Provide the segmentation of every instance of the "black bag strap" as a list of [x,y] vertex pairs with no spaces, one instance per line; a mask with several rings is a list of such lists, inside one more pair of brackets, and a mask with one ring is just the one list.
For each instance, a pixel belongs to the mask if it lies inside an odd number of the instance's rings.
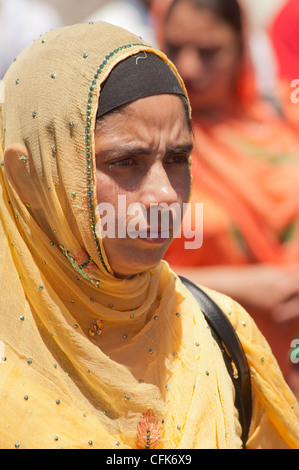
[[[246,442],[248,437],[251,420],[252,406],[251,386],[250,373],[245,353],[238,337],[232,325],[220,307],[200,288],[189,280],[180,276],[181,281],[190,291],[196,299],[211,328],[223,354],[225,362],[232,379],[236,392],[236,406],[239,412],[239,417],[242,428],[242,434],[243,448],[246,448]],[[234,370],[233,363],[237,370],[237,375]]]

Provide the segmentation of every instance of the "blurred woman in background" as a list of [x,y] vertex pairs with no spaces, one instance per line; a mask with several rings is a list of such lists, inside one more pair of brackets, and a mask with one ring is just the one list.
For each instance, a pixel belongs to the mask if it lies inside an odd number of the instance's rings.
[[226,293],[245,305],[267,338],[286,377],[290,374],[291,364],[289,356],[291,341],[296,338],[299,327],[299,247],[298,239],[299,199],[297,194],[299,183],[299,140],[291,128],[284,122],[270,103],[261,100],[256,93],[254,75],[250,60],[246,38],[246,25],[239,3],[235,0],[174,0],[166,16],[163,41],[166,52],[176,65],[186,85],[192,106],[194,141],[192,202],[203,202],[203,246],[198,250],[184,249],[185,238],[177,238],[164,257],[176,270],[197,282]]

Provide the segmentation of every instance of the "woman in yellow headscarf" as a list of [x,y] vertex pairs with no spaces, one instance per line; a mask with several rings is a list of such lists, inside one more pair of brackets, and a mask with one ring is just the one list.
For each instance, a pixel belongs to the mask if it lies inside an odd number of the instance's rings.
[[[147,209],[151,203],[187,202],[190,189],[189,161],[190,145],[189,117],[183,105],[185,88],[174,67],[165,56],[125,30],[103,23],[94,23],[61,28],[44,35],[20,55],[10,68],[4,79],[5,100],[1,108],[1,201],[0,205],[1,259],[0,335],[2,354],[0,366],[0,448],[103,448],[107,449],[140,448],[242,448],[240,421],[234,403],[234,387],[218,348],[196,299],[164,261],[160,261],[170,241],[157,229],[156,240],[147,233],[145,238],[103,236],[98,204],[108,203],[116,209],[118,195],[126,196],[128,203],[142,203]],[[251,372],[252,416],[247,448],[299,448],[298,404],[286,384],[266,342],[247,313],[229,297],[209,291],[232,323],[242,343]],[[136,68],[150,57],[164,65],[146,70],[150,77],[158,77],[156,91],[142,89],[140,97],[134,96]],[[128,84],[129,72],[124,64],[133,57],[135,67]],[[116,211],[117,230],[123,214]],[[126,107],[118,109],[124,96]]]

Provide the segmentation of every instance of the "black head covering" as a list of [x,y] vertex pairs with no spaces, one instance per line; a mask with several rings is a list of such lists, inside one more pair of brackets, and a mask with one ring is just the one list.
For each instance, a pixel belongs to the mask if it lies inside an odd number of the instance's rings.
[[97,118],[118,107],[144,97],[160,94],[177,94],[186,96],[176,76],[169,66],[159,57],[153,53],[141,52],[122,61],[114,68],[103,84],[101,89],[97,114]]

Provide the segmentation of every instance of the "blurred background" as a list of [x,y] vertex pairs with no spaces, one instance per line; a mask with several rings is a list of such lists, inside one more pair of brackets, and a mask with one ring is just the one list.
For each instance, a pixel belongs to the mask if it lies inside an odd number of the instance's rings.
[[[45,1],[36,1],[33,3],[46,3],[52,6],[57,10],[65,24],[71,24],[77,22],[90,15],[102,5],[111,3],[112,2],[109,0],[47,0]],[[260,28],[267,24],[280,5],[284,3],[284,0],[243,0],[243,3],[248,12],[253,28]],[[14,0],[9,0],[12,4]],[[163,0],[159,1],[163,4]]]
[[[67,25],[88,20],[104,6],[107,20],[110,14],[117,17],[116,11],[113,6],[120,11],[119,4],[130,4],[131,9],[139,3],[147,6],[151,3],[156,3],[158,9],[163,8],[163,4],[169,4],[169,0],[149,1],[125,0],[116,2],[111,0],[0,0],[0,78],[2,78],[9,65],[19,53],[23,49],[41,34],[49,30],[62,25]],[[259,42],[259,55],[253,53],[253,58],[258,67],[261,60],[262,51],[267,47],[261,40],[261,35],[271,21],[276,12],[284,2],[284,0],[242,0],[248,16],[249,25],[253,42]],[[258,79],[266,81],[266,85],[261,83],[262,87],[268,85],[267,71],[262,72],[258,71],[258,78],[263,72],[266,76]],[[124,20],[129,20],[129,14]]]
[[[47,0],[46,2],[55,8],[61,16],[65,24],[71,24],[77,22],[90,15],[102,5],[111,3],[111,0],[84,0],[86,1],[78,0]],[[243,3],[248,12],[253,28],[259,28],[264,26],[269,22],[279,6],[284,3],[284,0],[243,0]],[[162,4],[164,0],[160,0]],[[9,0],[11,1],[13,4],[13,0]],[[40,1],[35,3],[41,3]]]

